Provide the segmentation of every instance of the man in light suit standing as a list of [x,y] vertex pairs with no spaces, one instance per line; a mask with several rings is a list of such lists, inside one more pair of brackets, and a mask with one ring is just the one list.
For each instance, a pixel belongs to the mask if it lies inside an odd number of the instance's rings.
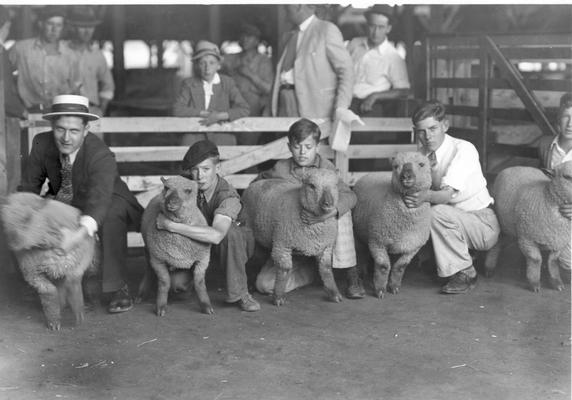
[[314,14],[314,6],[307,4],[289,4],[285,6],[288,18],[297,28],[285,35],[285,48],[278,63],[273,87],[271,109],[273,116],[281,116],[315,118],[334,118],[336,108],[348,109],[351,102],[353,83],[353,69],[351,57],[344,45],[341,32],[334,24],[318,19]]

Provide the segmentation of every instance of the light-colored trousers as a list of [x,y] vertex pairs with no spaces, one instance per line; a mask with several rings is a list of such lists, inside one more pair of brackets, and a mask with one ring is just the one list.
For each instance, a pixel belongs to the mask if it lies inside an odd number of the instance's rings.
[[476,211],[464,211],[449,205],[436,205],[432,208],[431,237],[439,277],[448,277],[471,266],[473,262],[468,249],[481,250],[488,250],[496,244],[500,231],[500,227],[496,215],[492,209],[486,208]]
[[[338,230],[333,254],[332,267],[339,269],[345,269],[355,266],[357,261],[353,233],[353,225],[352,223],[351,210],[338,219]],[[316,261],[312,258],[294,256],[293,266],[287,278],[286,293],[300,287],[307,285],[313,282],[316,276]],[[268,294],[273,292],[276,274],[276,268],[271,259],[267,261],[257,276],[256,287],[259,292]]]

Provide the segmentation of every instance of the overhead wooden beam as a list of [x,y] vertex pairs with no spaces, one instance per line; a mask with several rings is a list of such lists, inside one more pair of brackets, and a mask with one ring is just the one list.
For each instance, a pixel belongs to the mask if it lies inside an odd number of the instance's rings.
[[221,24],[221,10],[220,5],[208,5],[208,13],[209,23],[208,27],[209,33],[209,39],[214,43],[220,46],[221,32],[220,28]]
[[116,88],[115,91],[115,98],[120,98],[124,97],[126,76],[124,57],[124,43],[126,39],[126,10],[125,5],[114,5],[112,8],[112,31],[113,53],[113,69],[112,71]]
[[533,92],[527,87],[520,73],[516,68],[504,55],[489,35],[484,37],[482,41],[484,47],[497,65],[502,74],[509,82],[527,109],[531,114],[535,122],[545,135],[555,136],[556,132],[546,115],[543,107],[537,99]]

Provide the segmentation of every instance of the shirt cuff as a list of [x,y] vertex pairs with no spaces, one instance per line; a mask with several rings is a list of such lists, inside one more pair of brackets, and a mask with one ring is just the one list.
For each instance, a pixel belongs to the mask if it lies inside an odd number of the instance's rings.
[[82,215],[79,220],[79,224],[87,229],[89,236],[93,237],[98,228],[97,222],[91,216],[87,215]]
[[99,93],[99,97],[102,99],[108,100],[112,100],[114,96],[114,92],[112,91],[102,91],[100,92]]

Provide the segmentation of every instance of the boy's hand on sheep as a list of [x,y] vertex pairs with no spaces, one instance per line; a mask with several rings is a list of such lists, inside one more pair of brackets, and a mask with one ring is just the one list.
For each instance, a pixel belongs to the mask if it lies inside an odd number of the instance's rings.
[[421,191],[411,194],[407,194],[403,196],[403,200],[405,204],[408,208],[417,208],[421,206],[424,202],[430,202],[430,191]]
[[174,223],[173,221],[166,217],[163,213],[158,213],[156,221],[156,225],[157,229],[162,230],[166,230],[172,232],[172,226]]
[[559,210],[562,215],[563,216],[568,219],[572,219],[572,204],[568,203],[567,203],[560,206]]
[[63,253],[66,253],[85,240],[85,239],[88,234],[87,230],[84,226],[80,226],[77,230],[71,230],[64,227],[60,229],[61,234],[60,247],[57,249]]
[[330,218],[335,217],[337,214],[337,210],[335,209],[327,213],[320,215],[315,215],[311,213],[307,210],[303,209],[300,214],[301,219],[303,223],[310,225],[326,221]]

